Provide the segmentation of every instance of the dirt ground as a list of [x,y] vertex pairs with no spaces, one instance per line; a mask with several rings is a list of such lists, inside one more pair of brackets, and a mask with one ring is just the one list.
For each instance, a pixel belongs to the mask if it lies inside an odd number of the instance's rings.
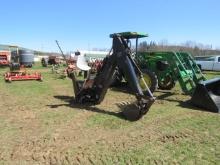
[[[219,114],[201,111],[202,110],[192,106],[189,101],[190,97],[182,94],[178,85],[171,91],[156,91],[157,100],[150,110],[141,120],[134,122],[125,120],[121,114],[117,103],[126,100],[134,101],[134,97],[127,93],[119,91],[116,89],[110,89],[104,101],[100,105],[89,107],[84,106],[80,107],[73,104],[73,91],[71,81],[67,79],[59,79],[47,69],[43,74],[44,78],[43,82],[34,81],[28,82],[13,82],[10,84],[4,82],[3,77],[0,77],[0,164],[218,164],[220,161],[220,127],[219,129],[220,118]],[[6,69],[2,69],[0,74],[5,73]]]

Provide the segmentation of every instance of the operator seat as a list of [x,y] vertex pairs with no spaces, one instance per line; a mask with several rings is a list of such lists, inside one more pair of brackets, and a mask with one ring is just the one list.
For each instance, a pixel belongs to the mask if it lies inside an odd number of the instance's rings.
[[88,63],[87,63],[85,58],[84,55],[80,55],[77,57],[77,61],[76,65],[80,70],[84,71],[88,71],[92,68],[88,66]]

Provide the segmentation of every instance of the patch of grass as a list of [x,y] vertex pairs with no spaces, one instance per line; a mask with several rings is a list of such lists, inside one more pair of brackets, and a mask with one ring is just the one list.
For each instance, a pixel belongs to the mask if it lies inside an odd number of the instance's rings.
[[[179,84],[171,91],[156,91],[157,100],[146,115],[141,120],[134,122],[127,121],[117,114],[120,110],[115,104],[118,102],[126,100],[135,100],[129,94],[113,90],[109,90],[102,104],[92,107],[82,108],[72,107],[69,102],[73,95],[73,89],[71,79],[58,79],[57,76],[51,73],[50,68],[44,68],[39,65],[30,68],[30,71],[41,71],[44,78],[44,82],[28,81],[13,82],[9,84],[4,82],[3,76],[0,77],[0,164],[47,164],[51,162],[55,164],[70,164],[75,161],[81,164],[217,164],[220,160],[220,127],[219,129],[220,115],[201,111],[185,102],[191,97],[182,94]],[[219,73],[207,73],[208,78],[216,77]],[[3,74],[8,68],[0,68],[0,74]]]
[[181,118],[178,120],[172,123],[166,123],[166,124],[164,128],[164,132],[166,132],[168,130],[181,130],[186,128],[192,130],[203,133],[208,133],[208,134],[213,136],[216,135],[220,138],[220,134],[217,132],[220,132],[220,129],[217,124],[220,121],[219,116],[218,114],[210,114],[207,112],[201,113],[203,112],[199,113],[201,114],[195,113],[191,115],[185,117],[187,118]]
[[59,111],[56,110],[52,111],[48,111],[42,112],[39,116],[40,119],[42,124],[46,125],[52,127],[50,126],[56,125],[60,125],[74,119],[73,117],[75,116],[76,112],[76,111],[71,110],[73,111],[67,110],[69,111],[63,110]]
[[217,151],[213,144],[201,143],[197,141],[194,141],[194,138],[186,137],[175,142],[171,141],[161,142],[157,139],[153,139],[141,146],[126,146],[127,143],[129,143],[128,141],[124,142],[124,147],[121,151],[117,146],[111,146],[106,145],[96,144],[97,145],[92,147],[91,146],[92,150],[83,153],[83,158],[79,156],[79,160],[87,162],[91,161],[95,164],[215,164],[220,160],[216,155]]
[[88,118],[87,125],[89,127],[95,127],[93,126],[98,127],[96,126],[101,127],[107,129],[123,129],[130,126],[131,124],[132,126],[132,122],[130,122],[126,120],[125,120],[113,115],[99,114],[96,114],[92,115],[92,116]]
[[[11,144],[15,141],[18,136],[20,132],[20,130],[19,126],[9,122],[10,121],[8,121],[4,119],[0,118],[0,124],[1,122],[0,127],[0,144],[2,148],[6,148],[8,149],[10,145]],[[7,143],[2,143],[2,141],[7,141]],[[1,153],[1,148],[0,151]],[[1,158],[1,154],[0,156]]]
[[21,81],[23,82],[14,82],[10,84],[7,84],[7,88],[9,89],[10,93],[14,95],[18,95],[22,97],[23,96],[32,97],[36,97],[40,95],[48,94],[48,93],[51,89],[49,85],[42,82],[34,81],[29,81],[31,82],[25,81]]

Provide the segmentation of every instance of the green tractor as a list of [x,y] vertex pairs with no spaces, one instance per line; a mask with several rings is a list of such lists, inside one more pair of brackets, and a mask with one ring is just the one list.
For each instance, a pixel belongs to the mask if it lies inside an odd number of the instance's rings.
[[166,51],[168,52],[140,52],[136,54],[135,58],[140,68],[144,69],[144,68],[148,69],[152,71],[157,75],[158,81],[158,85],[159,89],[166,90],[171,90],[175,85],[177,81],[178,81],[182,90],[185,94],[191,94],[193,93],[195,89],[197,84],[201,81],[205,81],[206,79],[204,75],[202,73],[200,69],[195,62],[193,58],[189,53],[183,52],[170,52]]
[[[212,79],[208,81],[202,73],[200,69],[196,64],[193,58],[189,53],[183,52],[157,52],[159,51],[151,52],[137,52],[138,42],[139,38],[147,37],[148,35],[140,33],[134,32],[124,32],[122,33],[117,33],[127,39],[126,43],[131,43],[130,39],[136,39],[136,44],[135,51],[133,54],[133,58],[135,59],[136,63],[142,72],[143,76],[140,80],[144,79],[147,84],[152,92],[158,87],[164,90],[170,90],[174,87],[176,82],[178,81],[182,90],[184,93],[192,96],[191,101],[193,104],[197,106],[212,112],[220,113],[220,78]],[[115,80],[121,81],[123,76],[120,68],[118,68],[118,72],[115,73]],[[141,87],[145,85],[140,82]]]

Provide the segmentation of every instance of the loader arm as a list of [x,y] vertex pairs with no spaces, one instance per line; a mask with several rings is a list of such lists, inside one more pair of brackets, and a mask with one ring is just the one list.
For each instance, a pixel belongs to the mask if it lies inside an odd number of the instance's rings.
[[136,120],[138,119],[148,112],[149,109],[155,100],[151,92],[145,82],[147,92],[143,92],[138,80],[138,76],[140,77],[141,73],[139,69],[131,57],[131,51],[127,44],[126,39],[116,33],[110,36],[113,38],[113,44],[112,49],[113,53],[104,59],[102,68],[98,72],[92,83],[92,86],[88,87],[87,82],[92,81],[87,79],[83,83],[76,80],[76,79],[73,73],[70,77],[72,77],[75,94],[75,101],[82,104],[89,103],[94,105],[102,102],[110,85],[115,71],[117,66],[121,67],[132,90],[132,92],[136,97],[137,101],[133,104],[132,109],[125,109],[123,110],[125,117],[131,120]]

